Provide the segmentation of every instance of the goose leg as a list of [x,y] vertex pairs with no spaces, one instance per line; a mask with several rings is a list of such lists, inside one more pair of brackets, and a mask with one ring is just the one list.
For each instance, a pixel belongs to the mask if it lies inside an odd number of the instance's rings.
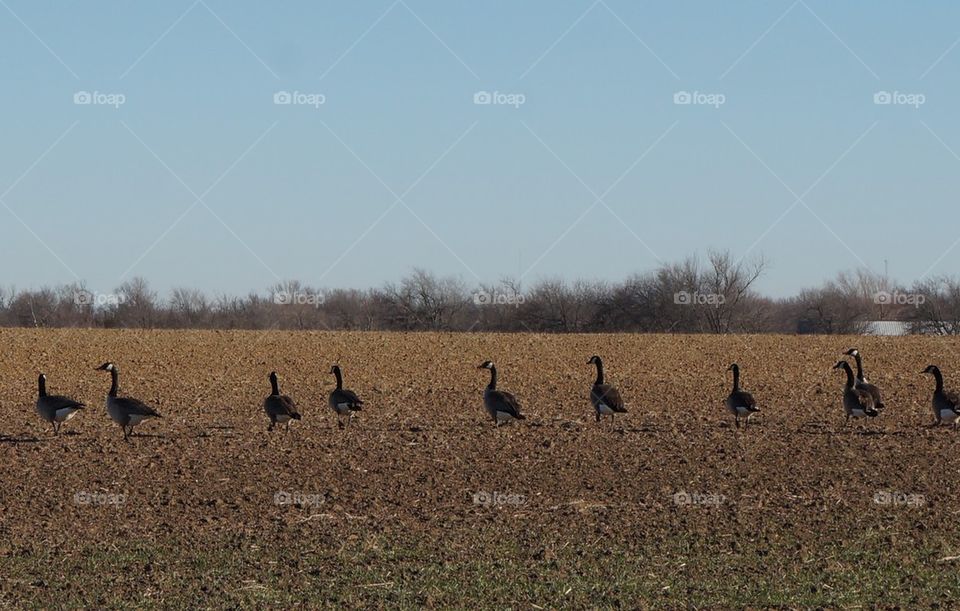
[[57,435],[59,431],[59,429],[58,425],[55,420],[52,424],[53,425],[54,435]]
[[735,425],[738,430],[740,427],[740,420],[739,415],[736,415],[735,418]]
[[271,422],[269,426],[268,427],[267,431],[273,431],[275,423],[272,419]]

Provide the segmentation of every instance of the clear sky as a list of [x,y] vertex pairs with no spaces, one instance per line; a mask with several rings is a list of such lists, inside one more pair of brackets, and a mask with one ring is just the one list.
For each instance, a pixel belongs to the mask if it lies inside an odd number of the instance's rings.
[[[368,287],[395,280],[417,265],[474,284],[511,276],[617,279],[710,247],[766,256],[772,268],[757,288],[771,295],[786,295],[861,264],[908,282],[923,275],[958,274],[960,180],[960,4],[947,2],[784,0],[737,2],[590,0],[371,0],[343,2],[0,0],[0,202],[0,283],[25,288],[83,280],[94,290],[109,291],[127,277],[140,274],[163,293],[175,285],[240,294],[292,278],[320,287]],[[277,92],[290,92],[290,104],[274,103]],[[502,95],[475,103],[480,91]]]

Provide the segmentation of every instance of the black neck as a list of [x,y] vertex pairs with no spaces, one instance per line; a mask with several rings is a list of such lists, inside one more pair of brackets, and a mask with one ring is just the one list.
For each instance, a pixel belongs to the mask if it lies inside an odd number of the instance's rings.
[[597,359],[595,362],[597,370],[597,375],[595,383],[597,385],[604,384],[604,376],[603,365],[601,360]]
[[271,395],[280,395],[278,384],[277,377],[273,375],[270,379],[272,392],[271,390]]
[[856,362],[857,368],[857,378],[861,380],[864,379],[862,363],[862,359],[860,354],[858,351],[854,356]]
[[732,369],[733,373],[733,390],[736,391],[740,390],[740,372],[738,367],[735,367]]
[[341,372],[339,368],[334,368],[334,374],[336,378],[336,390],[342,390],[342,376]]
[[846,386],[848,388],[854,388],[854,377],[853,372],[851,368],[848,363],[844,362],[842,366],[845,372],[847,377]]
[[944,385],[943,381],[943,377],[939,369],[936,369],[932,372],[935,378],[936,382],[936,386],[935,391],[939,393],[943,391]]
[[38,378],[39,392],[39,397],[46,397],[47,395],[45,382],[45,378],[42,376]]
[[111,370],[112,385],[109,392],[109,396],[116,397],[118,392],[118,372],[116,368]]
[[490,369],[491,375],[491,379],[489,385],[488,383],[488,388],[492,390],[496,390],[497,380],[497,372],[495,366],[491,366]]

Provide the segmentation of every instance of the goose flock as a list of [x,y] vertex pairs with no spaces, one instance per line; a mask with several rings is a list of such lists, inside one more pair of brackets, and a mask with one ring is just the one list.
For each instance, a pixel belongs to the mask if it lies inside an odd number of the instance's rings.
[[[847,359],[841,359],[832,368],[842,370],[845,375],[841,403],[847,424],[850,419],[875,418],[884,410],[880,388],[868,381],[864,372],[862,355],[858,349],[852,347],[841,355],[854,358],[856,374]],[[125,441],[134,435],[134,427],[148,420],[162,417],[153,407],[137,399],[119,396],[119,367],[111,362],[106,362],[95,369],[111,373],[111,385],[105,400],[106,413],[122,430]],[[476,368],[490,371],[490,380],[483,392],[483,406],[497,427],[511,422],[525,420],[519,401],[514,394],[498,388],[498,373],[494,362],[486,360]],[[605,382],[604,367],[601,357],[594,354],[586,363],[596,367],[596,378],[590,389],[589,398],[598,423],[608,415],[612,423],[616,415],[629,412],[617,387]],[[62,395],[48,395],[47,390],[47,376],[41,372],[38,379],[38,394],[36,410],[41,419],[51,424],[55,435],[59,433],[62,425],[87,407],[84,403]],[[946,424],[960,428],[960,394],[944,389],[944,378],[938,366],[930,365],[919,373],[933,376],[935,384],[931,402],[934,418],[931,426]],[[267,375],[272,390],[263,402],[263,409],[269,421],[268,431],[272,431],[279,423],[289,430],[291,422],[303,419],[294,400],[280,392],[277,371]],[[328,405],[336,415],[339,428],[348,427],[357,413],[361,411],[364,403],[356,393],[343,387],[343,375],[339,365],[334,364],[329,371],[335,378],[336,386],[328,395]],[[756,399],[741,386],[740,366],[734,362],[727,369],[733,376],[732,389],[725,402],[728,411],[733,415],[736,428],[747,427],[752,416],[760,411]]]

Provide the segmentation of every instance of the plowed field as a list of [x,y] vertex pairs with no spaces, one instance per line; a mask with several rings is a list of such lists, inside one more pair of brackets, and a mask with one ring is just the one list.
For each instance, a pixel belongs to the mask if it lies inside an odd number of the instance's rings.
[[[960,388],[960,341],[942,339],[757,336],[538,335],[0,330],[0,604],[11,606],[266,606],[537,607],[954,606],[960,598],[960,433],[946,427],[928,428],[933,380],[918,373],[930,362],[941,366],[949,387]],[[831,367],[852,344],[861,349],[869,378],[884,391],[887,407],[879,417],[845,426],[840,400],[843,375]],[[103,408],[110,377],[93,369],[108,359],[120,367],[121,392],[152,404],[164,417],[139,426],[128,443]],[[528,420],[496,428],[481,406],[488,373],[475,367],[486,358],[498,364],[500,387],[517,395]],[[34,412],[37,373],[48,375],[48,391],[80,398],[89,406],[56,435]],[[630,413],[597,424],[587,398],[596,371],[585,362],[595,353],[604,357],[608,381],[620,387]],[[736,429],[723,404],[731,382],[726,367],[735,360],[762,410],[746,429]],[[351,426],[341,430],[326,403],[333,361],[366,404]],[[271,369],[300,408],[303,420],[269,433],[262,408]]]

